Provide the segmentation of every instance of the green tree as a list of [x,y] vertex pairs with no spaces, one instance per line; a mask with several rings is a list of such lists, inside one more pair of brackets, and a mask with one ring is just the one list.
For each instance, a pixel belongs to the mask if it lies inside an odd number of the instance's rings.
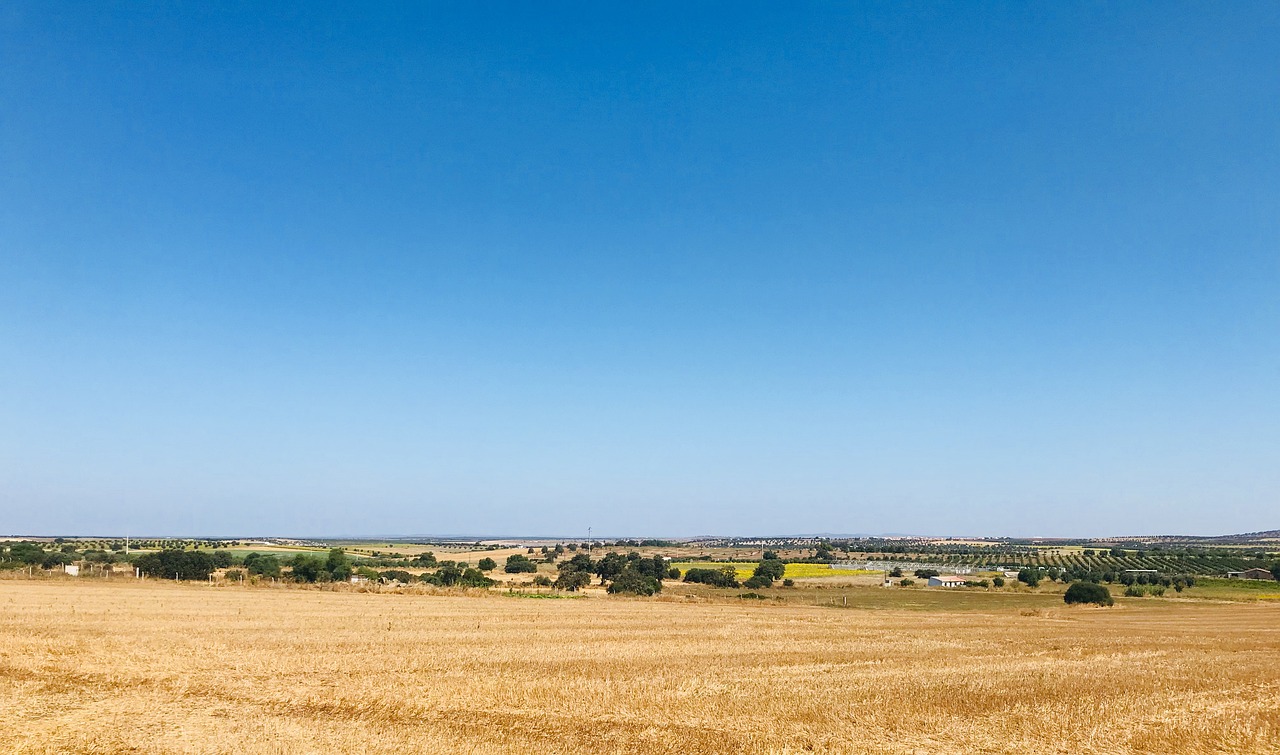
[[167,549],[147,554],[138,558],[134,563],[137,568],[149,576],[166,579],[195,580],[206,580],[215,568],[214,561],[211,555],[207,553],[174,549]]
[[662,585],[660,581],[644,574],[631,567],[626,567],[609,585],[608,592],[612,594],[632,594],[644,596],[651,596],[661,591]]
[[1112,605],[1114,601],[1108,589],[1102,585],[1090,582],[1075,582],[1070,585],[1064,595],[1064,602],[1068,604],[1094,604],[1106,606]]
[[495,560],[485,556],[478,561],[478,568],[483,572],[492,571],[497,568],[497,564]]
[[591,581],[591,574],[572,568],[561,570],[558,576],[554,583],[554,588],[574,592],[589,585]]
[[325,568],[333,581],[346,581],[350,578],[352,571],[351,561],[342,548],[333,548],[330,551],[326,560]]
[[457,581],[458,585],[464,587],[481,587],[486,588],[496,584],[495,580],[487,577],[478,568],[465,568]]
[[260,554],[255,552],[249,554],[245,557],[244,564],[250,574],[254,574],[269,577],[279,577],[281,574],[281,563],[277,556],[269,554]]
[[291,564],[291,576],[295,581],[311,583],[319,581],[326,581],[331,578],[326,568],[326,563],[317,556],[303,553],[299,553],[293,557]]
[[686,571],[682,580],[687,583],[698,583],[711,585],[716,587],[735,588],[739,586],[734,568],[729,565],[720,569],[698,568],[692,568]]
[[615,552],[610,552],[595,564],[595,572],[600,578],[602,583],[617,578],[627,565],[627,560],[623,557]]
[[754,571],[754,576],[761,576],[771,580],[783,579],[785,571],[785,565],[781,560],[775,559],[763,559],[756,567]]
[[526,556],[519,554],[515,554],[507,558],[504,569],[505,573],[535,573],[537,570],[537,565]]

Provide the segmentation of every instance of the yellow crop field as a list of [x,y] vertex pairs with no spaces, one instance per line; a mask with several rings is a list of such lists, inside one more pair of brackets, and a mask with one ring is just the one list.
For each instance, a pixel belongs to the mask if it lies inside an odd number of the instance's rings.
[[46,581],[0,580],[0,753],[508,753],[800,753],[1118,753],[1277,752],[1280,740],[1280,604],[1150,600],[1108,608],[1009,609],[997,600],[987,612],[851,610],[741,600],[631,599],[593,595],[577,600],[510,600],[496,594],[465,597],[288,588],[214,587],[200,584]]

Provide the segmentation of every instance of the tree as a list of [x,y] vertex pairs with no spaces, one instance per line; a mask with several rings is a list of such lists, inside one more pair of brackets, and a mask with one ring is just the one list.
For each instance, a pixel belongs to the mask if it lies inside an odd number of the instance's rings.
[[489,587],[495,584],[495,580],[487,577],[479,569],[473,568],[465,568],[457,581],[458,585],[464,587]]
[[325,570],[329,573],[330,577],[333,581],[346,581],[350,578],[352,571],[350,559],[346,555],[343,549],[339,548],[332,548],[329,553],[326,561]]
[[1064,595],[1064,602],[1068,604],[1095,604],[1105,606],[1113,605],[1114,601],[1109,590],[1102,585],[1090,582],[1075,582],[1069,586]]
[[537,565],[526,556],[519,554],[515,554],[507,558],[504,568],[505,573],[535,573],[537,570]]
[[615,552],[610,551],[608,554],[595,564],[595,574],[600,577],[602,584],[607,581],[611,581],[619,576],[626,566],[627,562],[625,558]]
[[453,561],[443,562],[435,574],[437,584],[444,586],[453,586],[459,582],[463,577],[464,573]]
[[554,583],[554,588],[572,592],[576,591],[589,585],[591,581],[591,574],[575,569],[570,568],[568,569],[562,569],[558,577]]
[[253,574],[270,577],[279,577],[281,573],[281,565],[278,556],[267,554],[260,554],[255,552],[247,555],[244,560],[244,564],[250,574]]
[[682,580],[687,583],[698,583],[711,585],[717,587],[735,588],[739,586],[734,568],[729,565],[720,569],[692,568],[686,571]]
[[310,582],[325,581],[332,579],[326,569],[326,562],[321,560],[318,556],[300,553],[292,558],[291,575],[295,581],[312,583]]
[[763,559],[756,567],[753,574],[757,576],[762,576],[771,580],[782,579],[785,572],[785,565],[781,560],[775,559]]
[[651,596],[661,591],[662,585],[660,581],[645,575],[633,568],[627,566],[611,583],[608,588],[608,592],[612,594],[632,594],[644,596]]
[[494,559],[487,557],[479,559],[477,566],[483,572],[492,571],[498,567]]
[[939,570],[929,568],[915,569],[914,576],[920,579],[927,579],[930,577],[940,576]]
[[213,557],[208,553],[171,549],[167,549],[139,557],[134,563],[137,568],[149,576],[167,579],[194,580],[206,580],[215,568]]
[[1275,580],[1280,581],[1280,560],[1271,565],[1270,570]]
[[1037,587],[1041,577],[1039,570],[1035,568],[1024,568],[1018,571],[1018,580],[1026,584],[1031,587]]
[[38,564],[45,558],[45,551],[39,545],[28,542],[19,542],[10,547],[10,559],[21,563],[32,564]]

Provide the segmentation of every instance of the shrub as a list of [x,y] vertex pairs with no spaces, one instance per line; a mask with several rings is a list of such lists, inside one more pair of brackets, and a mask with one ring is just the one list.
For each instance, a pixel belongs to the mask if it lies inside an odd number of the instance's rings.
[[783,587],[794,587],[795,583],[794,579],[787,578],[783,580]]
[[1146,591],[1143,587],[1136,585],[1131,585],[1126,587],[1124,594],[1127,597],[1146,597]]
[[914,580],[908,578],[904,578],[899,581],[900,586],[910,586],[915,584]]
[[553,582],[548,576],[539,574],[533,578],[533,584],[537,586],[552,586]]
[[1003,577],[997,576],[992,579],[992,585],[998,588],[1005,586],[1005,581]]
[[761,574],[756,574],[743,582],[742,585],[747,588],[756,589],[771,587],[773,580],[770,578]]
[[1089,582],[1075,582],[1069,586],[1064,595],[1064,602],[1068,604],[1093,604],[1109,606],[1114,602],[1109,590],[1101,585]]

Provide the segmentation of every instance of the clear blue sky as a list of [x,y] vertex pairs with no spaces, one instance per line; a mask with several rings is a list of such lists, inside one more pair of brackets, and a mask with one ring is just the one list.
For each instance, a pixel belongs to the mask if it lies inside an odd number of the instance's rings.
[[0,532],[209,534],[600,533],[661,535],[826,532],[1043,535],[1250,531],[1280,526],[1280,9],[1276,3],[601,4],[43,3],[7,2],[0,11]]

